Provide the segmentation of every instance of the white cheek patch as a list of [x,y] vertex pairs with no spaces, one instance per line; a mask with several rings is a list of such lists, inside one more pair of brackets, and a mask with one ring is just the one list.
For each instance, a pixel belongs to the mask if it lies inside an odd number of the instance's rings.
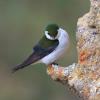
[[53,37],[48,34],[48,31],[45,31],[45,35],[47,39],[51,40],[55,40],[59,38],[60,34],[59,30],[58,29],[58,33],[56,37]]
[[55,38],[50,36],[48,33],[48,31],[45,31],[45,35],[47,39],[51,40],[55,40]]

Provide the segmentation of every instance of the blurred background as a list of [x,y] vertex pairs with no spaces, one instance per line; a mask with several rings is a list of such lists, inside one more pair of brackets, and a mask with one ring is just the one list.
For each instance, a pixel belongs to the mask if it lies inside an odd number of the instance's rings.
[[46,71],[46,67],[44,64],[40,64],[32,65],[24,69],[19,71],[14,74],[11,74],[11,68],[20,63],[32,52],[32,48],[33,46],[39,39],[44,33],[44,29],[47,24],[50,23],[56,23],[66,30],[69,34],[71,43],[69,50],[63,59],[59,61],[59,64],[66,66],[74,62],[77,62],[76,42],[75,37],[76,26],[78,18],[82,16],[89,10],[89,0],[0,0],[0,100],[78,100],[78,98],[71,93],[66,87],[59,83],[55,82],[47,75]]

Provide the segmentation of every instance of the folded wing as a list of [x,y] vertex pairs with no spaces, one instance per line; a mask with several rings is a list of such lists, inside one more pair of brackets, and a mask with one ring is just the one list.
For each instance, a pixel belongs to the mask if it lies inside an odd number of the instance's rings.
[[55,50],[59,43],[59,41],[55,42],[57,43],[53,43],[55,44],[47,48],[45,48],[41,47],[38,43],[33,49],[33,53],[22,63],[16,66],[11,70],[14,72],[16,72],[18,70],[28,66],[29,65],[38,61],[41,59]]

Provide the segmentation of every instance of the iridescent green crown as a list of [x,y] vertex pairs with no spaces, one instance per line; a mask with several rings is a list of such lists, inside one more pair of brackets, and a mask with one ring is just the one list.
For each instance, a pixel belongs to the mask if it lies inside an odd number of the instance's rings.
[[56,24],[51,24],[47,25],[47,27],[45,29],[45,31],[48,31],[48,34],[53,37],[56,37],[58,33],[59,26]]

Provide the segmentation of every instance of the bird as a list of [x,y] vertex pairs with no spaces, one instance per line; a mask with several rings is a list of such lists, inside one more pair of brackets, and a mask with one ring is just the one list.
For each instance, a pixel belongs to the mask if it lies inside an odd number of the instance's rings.
[[23,63],[16,65],[18,66],[13,67],[12,70],[13,73],[20,69],[24,68],[32,64],[40,63],[44,63],[46,65],[57,64],[56,61],[63,56],[68,49],[69,45],[69,36],[67,32],[62,28],[56,24],[48,24],[45,28],[44,33],[43,31],[43,35],[37,43],[33,48],[33,51],[32,52],[27,59],[22,62]]

